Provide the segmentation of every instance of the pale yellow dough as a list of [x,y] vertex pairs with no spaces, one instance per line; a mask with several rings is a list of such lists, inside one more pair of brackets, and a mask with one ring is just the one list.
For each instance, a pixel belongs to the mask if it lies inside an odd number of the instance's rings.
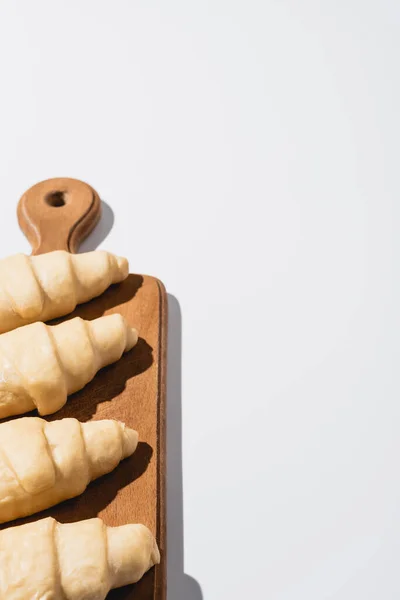
[[0,600],[104,600],[111,589],[137,582],[152,566],[160,562],[159,550],[152,534],[144,525],[130,524],[114,528],[106,526],[101,519],[97,518],[70,524],[61,524],[50,517],[30,524],[10,528],[0,533]]
[[24,413],[36,408],[41,416],[56,412],[66,403],[67,396],[79,390],[92,380],[99,369],[118,360],[124,352],[129,350],[136,344],[138,337],[136,330],[130,328],[123,317],[118,314],[112,314],[89,322],[77,317],[55,326],[48,326],[41,322],[28,325],[7,333],[0,335],[0,418]]
[[[26,417],[0,424],[0,522],[4,522],[35,513],[68,499],[83,493],[90,481],[112,471],[121,461],[135,452],[138,441],[138,433],[116,420],[103,420],[81,423],[75,419],[66,419],[50,422],[34,417]],[[0,561],[0,580],[1,578],[1,559]]]
[[96,251],[74,255],[64,251],[55,251],[41,255],[28,257],[22,253],[0,260],[0,333],[37,321],[45,321],[68,314],[74,310],[76,305],[87,301],[103,293],[111,284],[120,282],[128,276],[129,268],[127,259],[102,251]]

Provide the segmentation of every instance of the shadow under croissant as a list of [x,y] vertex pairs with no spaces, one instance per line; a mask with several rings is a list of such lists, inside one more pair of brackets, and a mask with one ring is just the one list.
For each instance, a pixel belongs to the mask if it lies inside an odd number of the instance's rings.
[[63,502],[46,510],[13,522],[0,525],[0,530],[10,526],[17,526],[51,516],[61,523],[69,523],[96,517],[110,504],[121,490],[139,478],[146,470],[152,458],[153,450],[150,445],[145,442],[139,442],[134,454],[120,463],[114,471],[90,483],[83,494]]
[[143,276],[136,274],[130,274],[124,281],[118,284],[112,285],[101,295],[86,303],[78,305],[75,310],[71,313],[47,323],[53,325],[76,317],[80,317],[86,320],[93,320],[102,316],[109,310],[126,303],[134,297],[143,284]]
[[[82,422],[89,421],[97,413],[103,418],[118,418],[118,416],[100,415],[99,404],[110,402],[123,392],[129,379],[139,375],[151,367],[154,361],[151,347],[144,339],[139,337],[136,346],[118,361],[100,370],[95,376],[83,389],[68,397],[66,404],[57,412],[44,417],[48,422],[65,418],[75,418]],[[38,416],[37,411],[0,419],[0,424],[4,422],[27,416]]]
[[132,600],[135,598],[139,598],[145,600],[152,600],[157,597],[155,590],[155,571],[154,568],[145,574],[141,580],[135,584],[112,590],[107,596],[107,600]]
[[[60,410],[45,419],[52,421],[68,417],[73,417],[82,422],[90,420],[97,412],[100,417],[103,417],[97,409],[98,405],[115,400],[118,395],[122,393],[128,380],[146,371],[153,363],[152,347],[142,338],[140,338],[134,348],[123,356],[119,361],[100,370],[91,382],[88,383],[83,389],[69,397],[65,406]],[[104,418],[110,418],[105,415]]]

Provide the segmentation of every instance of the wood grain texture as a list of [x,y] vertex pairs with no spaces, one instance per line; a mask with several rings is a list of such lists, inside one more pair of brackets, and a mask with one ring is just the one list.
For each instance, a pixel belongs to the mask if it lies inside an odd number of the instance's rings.
[[[140,338],[137,345],[118,362],[100,371],[91,383],[70,398],[62,410],[50,416],[49,421],[71,416],[83,421],[109,418],[121,420],[139,432],[140,443],[134,455],[122,462],[116,470],[91,484],[84,494],[37,515],[17,522],[22,523],[50,515],[62,522],[69,522],[99,516],[110,526],[133,522],[144,523],[155,533],[161,554],[161,564],[150,570],[138,584],[114,590],[108,596],[108,600],[166,600],[165,447],[166,342],[167,322],[167,305],[165,287],[154,277],[131,274],[123,283],[112,286],[100,297],[80,306],[72,314],[56,322],[78,316],[90,320],[106,314],[120,313],[138,330]],[[75,251],[79,244],[93,227],[100,214],[100,204],[97,193],[87,184],[69,179],[53,179],[34,186],[22,197],[18,210],[19,222],[31,243],[36,254],[61,248]],[[46,201],[48,193],[57,200],[64,197],[66,205],[49,206]]]

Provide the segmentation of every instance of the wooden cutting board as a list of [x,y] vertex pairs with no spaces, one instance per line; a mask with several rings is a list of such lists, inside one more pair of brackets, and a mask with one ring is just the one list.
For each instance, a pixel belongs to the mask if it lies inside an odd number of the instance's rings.
[[[100,297],[80,306],[66,319],[78,316],[90,320],[106,314],[120,312],[139,333],[138,345],[118,362],[100,371],[91,383],[70,398],[62,410],[50,416],[49,420],[71,417],[84,421],[111,418],[121,420],[138,431],[140,442],[134,455],[121,463],[114,472],[92,483],[83,495],[20,522],[30,521],[49,515],[64,523],[99,516],[109,525],[114,526],[134,522],[145,523],[156,536],[161,551],[161,564],[149,571],[138,584],[109,592],[108,600],[165,600],[166,596],[165,445],[166,346],[167,324],[167,302],[165,288],[158,279],[148,276],[132,274],[123,283],[112,286]],[[32,245],[33,255],[61,249],[76,252],[80,244],[100,219],[101,204],[98,194],[88,185],[78,180],[59,178],[42,182],[29,189],[21,198],[18,208],[18,223]]]

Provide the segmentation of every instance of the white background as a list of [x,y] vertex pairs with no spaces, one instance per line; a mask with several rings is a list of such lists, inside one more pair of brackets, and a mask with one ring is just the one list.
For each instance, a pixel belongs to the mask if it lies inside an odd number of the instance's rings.
[[[129,257],[132,270],[160,276],[171,294],[169,451],[170,600],[325,600],[392,600],[400,597],[400,373],[399,266],[400,4],[394,0],[209,0],[23,1],[3,0],[0,5],[0,255],[30,250],[15,220],[16,201],[29,186],[47,177],[70,176],[89,181],[108,205],[100,230],[85,243],[84,250],[99,246]],[[180,392],[180,311],[182,316],[182,398]],[[180,440],[180,403],[182,399],[182,444]]]

